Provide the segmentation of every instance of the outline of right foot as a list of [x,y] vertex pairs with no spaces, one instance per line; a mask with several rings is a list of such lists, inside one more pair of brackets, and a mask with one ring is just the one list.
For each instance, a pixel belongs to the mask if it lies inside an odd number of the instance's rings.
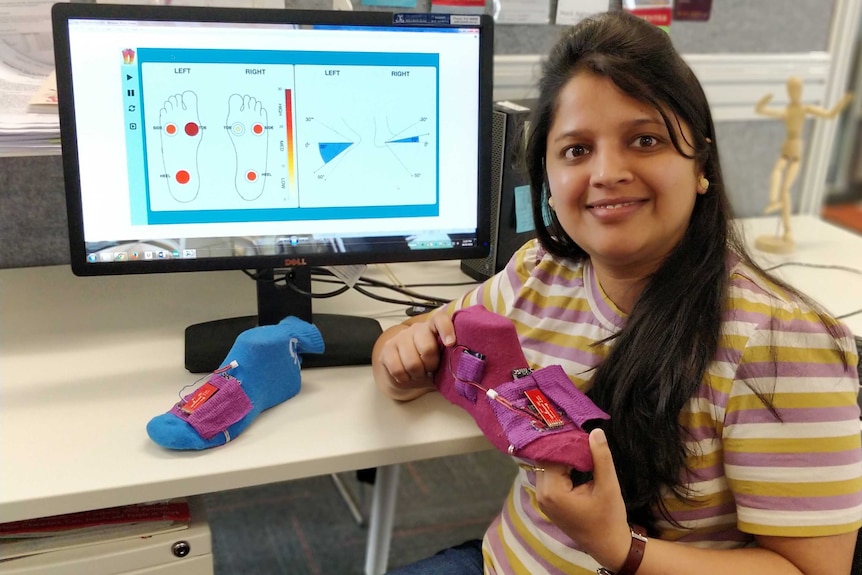
[[[229,110],[226,123],[226,127],[235,151],[235,190],[244,200],[253,201],[262,195],[266,183],[267,157],[268,152],[267,113],[260,101],[248,95],[231,94],[228,103]],[[259,124],[262,128],[259,134],[255,129]]]

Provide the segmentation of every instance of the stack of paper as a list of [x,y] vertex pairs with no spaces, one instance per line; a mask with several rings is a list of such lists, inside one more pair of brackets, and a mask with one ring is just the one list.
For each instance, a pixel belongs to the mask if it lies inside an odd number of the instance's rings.
[[59,123],[56,105],[31,107],[30,100],[54,69],[52,34],[50,12],[54,0],[0,0],[0,155],[32,155],[59,152]]
[[[60,130],[56,104],[52,106],[41,105],[32,107],[30,102],[46,81],[45,77],[28,76],[0,63],[0,155],[5,155],[58,153],[60,149]],[[39,108],[39,112],[32,111]]]

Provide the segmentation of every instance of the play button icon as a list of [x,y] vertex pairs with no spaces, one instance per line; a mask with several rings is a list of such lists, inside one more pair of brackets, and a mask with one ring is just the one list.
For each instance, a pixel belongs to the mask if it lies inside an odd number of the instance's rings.
[[127,74],[126,77],[127,82],[128,80],[132,80],[134,78],[131,75]]

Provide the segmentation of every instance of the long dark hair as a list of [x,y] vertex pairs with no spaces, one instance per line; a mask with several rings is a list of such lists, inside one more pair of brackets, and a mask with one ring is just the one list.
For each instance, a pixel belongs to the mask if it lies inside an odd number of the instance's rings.
[[[611,416],[607,434],[631,522],[654,527],[654,509],[670,520],[662,495],[668,487],[679,498],[692,500],[681,480],[687,454],[679,418],[682,408],[698,390],[708,366],[716,354],[729,279],[727,260],[729,251],[793,295],[799,293],[766,273],[753,263],[731,223],[732,216],[721,171],[710,109],[701,85],[662,30],[624,11],[613,11],[585,20],[567,31],[552,50],[545,64],[526,146],[526,166],[531,182],[532,208],[538,239],[547,251],[559,257],[580,260],[589,256],[564,230],[547,203],[549,193],[545,168],[546,140],[556,112],[558,93],[575,74],[587,72],[609,78],[623,92],[654,107],[662,116],[675,149],[682,155],[693,159],[710,183],[707,193],[697,195],[686,234],[651,277],[629,315],[625,328],[610,339],[616,340],[608,356],[594,372],[590,397]],[[692,155],[685,152],[679,140],[684,137],[679,121],[690,126]],[[757,392],[773,412],[768,393]]]

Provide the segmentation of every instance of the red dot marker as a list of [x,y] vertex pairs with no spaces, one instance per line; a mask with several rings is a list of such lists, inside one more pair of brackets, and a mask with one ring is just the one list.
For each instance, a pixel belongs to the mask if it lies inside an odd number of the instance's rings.
[[190,175],[186,170],[181,170],[176,173],[176,181],[181,184],[187,184],[190,180]]
[[176,125],[171,123],[165,126],[165,130],[168,135],[172,135],[176,134],[177,130],[177,129]]
[[190,122],[185,125],[185,133],[189,136],[196,136],[199,131],[199,127],[195,122]]
[[246,175],[247,180],[251,182],[252,182],[256,181],[257,177],[258,177],[256,172],[254,171],[248,171]]
[[258,135],[262,134],[264,130],[264,127],[260,124],[254,124],[253,128],[252,129],[255,134]]

